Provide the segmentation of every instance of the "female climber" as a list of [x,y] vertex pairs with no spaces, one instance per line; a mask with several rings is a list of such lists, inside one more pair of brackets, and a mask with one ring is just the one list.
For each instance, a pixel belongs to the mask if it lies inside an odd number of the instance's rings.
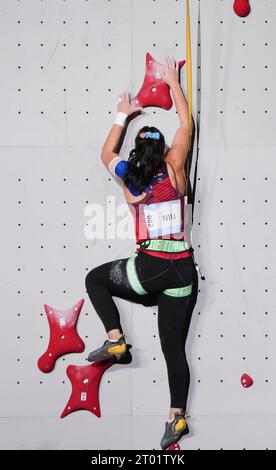
[[187,183],[184,167],[189,148],[188,113],[188,106],[179,82],[179,67],[171,57],[167,57],[162,78],[169,86],[172,93],[180,124],[175,134],[171,148],[166,147],[164,136],[158,128],[145,126],[140,129],[135,138],[135,148],[131,150],[127,161],[123,159],[115,152],[128,116],[142,109],[130,104],[129,93],[125,92],[120,96],[116,118],[104,144],[101,155],[102,162],[122,188],[127,203],[134,217],[137,249],[135,255],[105,263],[92,269],[84,279],[88,295],[107,333],[107,338],[103,345],[89,354],[88,359],[91,362],[108,359],[112,356],[122,357],[126,352],[127,348],[118,310],[113,299],[117,297],[146,305],[158,305],[158,327],[161,349],[166,362],[170,394],[170,413],[165,425],[165,431],[160,444],[163,450],[189,432],[186,420],[186,405],[190,380],[190,375],[185,352],[185,345],[194,304],[192,293],[197,287],[197,272],[192,253],[185,238],[184,223],[184,199]]

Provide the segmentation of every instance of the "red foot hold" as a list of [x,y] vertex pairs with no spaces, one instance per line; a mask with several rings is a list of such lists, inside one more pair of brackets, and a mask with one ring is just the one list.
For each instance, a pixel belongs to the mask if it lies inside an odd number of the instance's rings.
[[180,447],[178,443],[174,443],[170,445],[167,449],[168,450],[173,450],[171,451],[176,450],[180,450]]
[[46,351],[39,359],[37,363],[39,369],[43,372],[48,373],[54,369],[56,360],[61,356],[67,353],[79,352],[83,352],[85,348],[85,344],[79,336],[76,330],[76,326],[79,315],[85,299],[81,299],[76,305],[65,310],[57,310],[45,304],[44,307],[50,327],[50,337],[48,347]]
[[[156,106],[168,110],[172,107],[172,99],[170,93],[170,88],[168,84],[164,82],[161,78],[161,72],[165,69],[165,65],[158,63],[147,51],[146,58],[146,70],[145,74],[144,81],[140,90],[136,96],[130,100],[131,104],[135,104],[135,106],[145,107],[148,106]],[[179,62],[179,72],[186,61],[183,60]]]
[[251,8],[250,7],[249,0],[235,0],[233,7],[234,11],[238,16],[243,17],[248,16],[250,12]]
[[88,410],[98,417],[101,417],[99,402],[99,386],[102,375],[108,368],[114,364],[128,364],[132,362],[132,357],[130,351],[132,345],[127,344],[127,351],[121,358],[113,357],[107,360],[94,362],[93,364],[86,366],[74,366],[72,365],[68,366],[66,371],[72,386],[72,390],[70,398],[60,417],[62,418],[75,411],[82,409]]
[[98,391],[99,393],[99,386],[102,374],[117,361],[111,358],[109,361],[97,362],[87,366],[76,366],[72,365],[68,366],[66,372],[71,382],[72,390],[70,398],[60,417],[62,418],[75,411],[82,409],[87,410],[99,417],[101,416],[100,409]]
[[253,382],[253,379],[247,374],[243,374],[241,378],[241,383],[244,388],[248,388],[252,386]]

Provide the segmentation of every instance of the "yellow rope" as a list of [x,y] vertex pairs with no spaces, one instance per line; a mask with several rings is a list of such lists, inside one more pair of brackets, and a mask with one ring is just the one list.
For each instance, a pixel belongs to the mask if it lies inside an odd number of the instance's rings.
[[192,74],[191,51],[191,42],[190,23],[189,0],[186,0],[186,61],[187,83],[188,106],[189,138],[189,150],[191,146],[192,128]]

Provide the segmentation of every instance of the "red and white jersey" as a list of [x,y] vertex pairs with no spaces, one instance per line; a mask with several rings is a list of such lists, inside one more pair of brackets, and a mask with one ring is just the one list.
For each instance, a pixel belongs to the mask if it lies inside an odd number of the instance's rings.
[[[134,216],[136,242],[139,246],[144,240],[153,239],[171,239],[184,241],[186,237],[184,221],[184,197],[174,189],[169,176],[166,162],[162,161],[155,172],[151,181],[145,191],[146,193],[145,197],[141,200],[133,203],[127,202],[131,212]],[[188,252],[176,253],[168,253],[146,250],[139,247],[136,252],[143,251],[164,258],[181,258],[188,255]],[[119,158],[116,166],[120,165],[122,167],[112,169],[116,177],[122,178],[127,168],[127,162]]]
[[184,221],[184,197],[177,192],[172,185],[168,172],[166,162],[163,161],[155,173],[150,184],[146,190],[145,198],[140,201],[128,204],[135,218],[135,225],[136,243],[139,244],[143,241],[149,239],[170,239],[185,240]]

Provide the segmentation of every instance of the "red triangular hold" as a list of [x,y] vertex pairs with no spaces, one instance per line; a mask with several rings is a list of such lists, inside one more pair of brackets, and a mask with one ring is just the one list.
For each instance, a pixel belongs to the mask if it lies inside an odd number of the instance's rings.
[[[158,63],[147,51],[146,58],[146,69],[145,74],[144,81],[140,90],[136,96],[129,101],[136,106],[146,107],[147,106],[156,106],[168,110],[172,107],[172,99],[170,93],[170,88],[168,84],[161,79],[161,72],[165,70],[165,65]],[[186,61],[183,60],[179,62],[179,72]]]

